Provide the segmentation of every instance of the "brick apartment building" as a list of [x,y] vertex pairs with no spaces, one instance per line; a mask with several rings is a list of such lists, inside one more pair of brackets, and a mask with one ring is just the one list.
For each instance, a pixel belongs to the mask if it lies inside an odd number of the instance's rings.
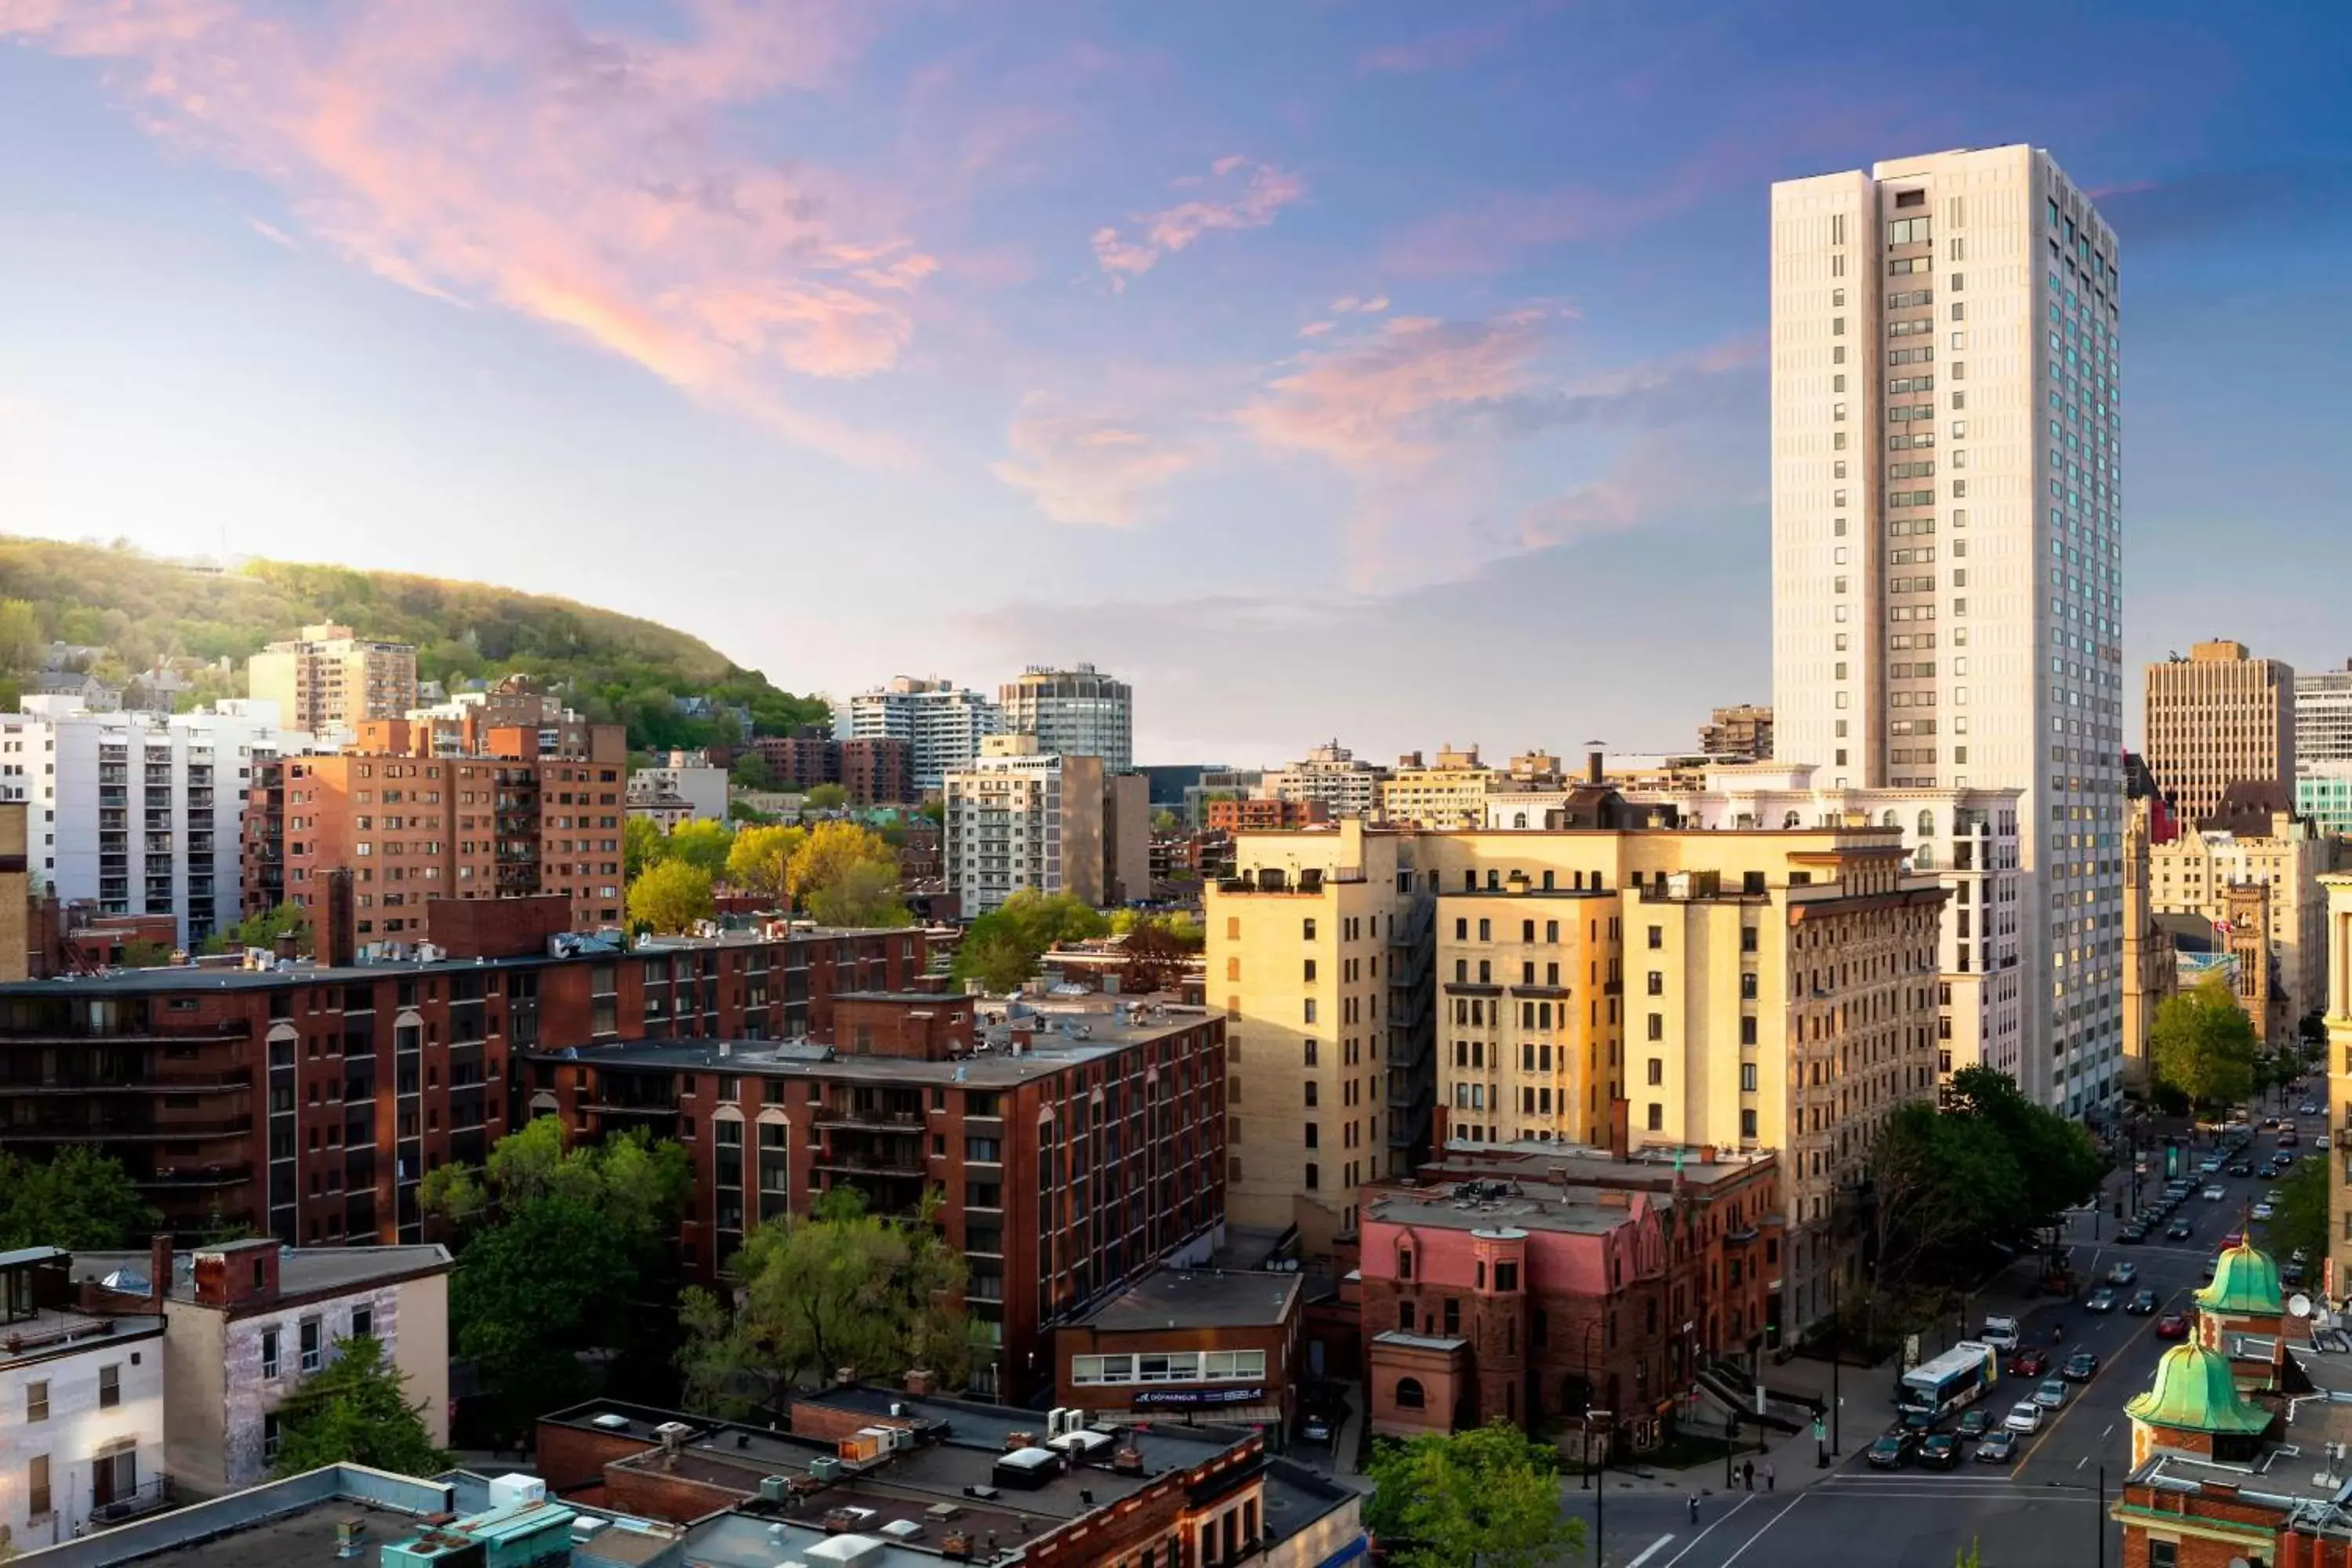
[[819,784],[841,782],[841,754],[838,742],[827,736],[812,732],[782,736],[757,736],[751,741],[750,749],[764,762],[774,788],[804,790]]
[[1328,808],[1323,801],[1312,799],[1218,798],[1210,800],[1204,805],[1204,826],[1209,832],[1228,834],[1244,831],[1278,831],[1308,827],[1328,820]]
[[249,913],[287,902],[317,910],[325,872],[348,868],[353,875],[354,932],[361,946],[408,945],[427,938],[427,900],[484,900],[554,893],[570,900],[573,930],[617,928],[624,919],[622,854],[626,736],[622,725],[588,725],[585,751],[543,753],[538,728],[478,726],[468,716],[454,751],[446,723],[396,720],[362,722],[354,743],[339,754],[287,758],[258,769],[243,824],[244,905]]
[[862,807],[914,804],[923,797],[915,785],[911,747],[906,740],[891,737],[862,737],[839,741],[839,782],[844,785],[852,805]]
[[175,1230],[190,1235],[222,1224],[272,1234],[289,1245],[425,1239],[415,1199],[424,1173],[448,1160],[477,1163],[513,1124],[518,1104],[509,1087],[514,1052],[648,1038],[774,1039],[829,1030],[837,993],[905,986],[923,967],[922,939],[916,931],[792,931],[551,955],[543,931],[562,925],[561,898],[467,906],[444,919],[451,956],[434,963],[284,966],[271,971],[179,967],[0,985],[0,1143],[28,1155],[85,1144],[116,1157]]
[[688,1270],[707,1281],[739,1247],[745,1229],[784,1211],[802,1212],[834,1185],[855,1184],[880,1212],[908,1213],[937,1193],[941,1233],[970,1261],[965,1307],[995,1347],[975,1355],[972,1388],[1018,1401],[1053,1384],[1055,1370],[1043,1336],[1049,1327],[1161,1260],[1199,1261],[1223,1228],[1224,1173],[1224,1021],[1198,1008],[1136,1007],[1108,997],[1006,1019],[976,1017],[970,996],[839,993],[814,1039],[769,1043],[706,1033],[695,1039],[649,1037],[564,1054],[556,1040],[526,1054],[520,1089],[532,1114],[556,1114],[577,1138],[642,1127],[692,1152],[697,1186],[682,1238]]

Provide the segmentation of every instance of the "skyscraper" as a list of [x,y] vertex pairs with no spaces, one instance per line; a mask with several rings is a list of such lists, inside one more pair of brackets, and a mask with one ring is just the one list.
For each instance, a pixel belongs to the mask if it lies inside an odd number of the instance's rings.
[[1132,691],[1129,684],[1099,672],[1092,664],[1081,663],[1069,669],[1031,665],[1020,677],[1001,686],[999,699],[1006,733],[1034,735],[1041,752],[1099,756],[1107,774],[1128,773],[1132,767]]
[[2146,672],[2146,761],[2159,789],[2183,822],[2194,827],[2214,815],[2230,785],[2242,783],[2275,783],[2291,793],[2296,771],[2296,679],[2291,668],[2275,659],[2254,658],[2243,643],[2217,639],[2194,645],[2189,655],[2149,665]]
[[2343,668],[2294,677],[2294,763],[2298,776],[2340,776],[2342,765],[2352,763],[2352,661]]
[[2019,935],[2025,1042],[2020,1079],[2035,1100],[2076,1113],[2119,1092],[2122,805],[2117,244],[2113,232],[2045,152],[2025,146],[1937,153],[1774,185],[1771,245],[1775,751],[1783,761],[1817,763],[1833,785],[2021,789],[2018,907],[1982,913]]
[[909,752],[913,788],[929,794],[940,792],[947,774],[968,766],[980,753],[982,738],[1003,731],[1000,707],[981,691],[957,688],[950,680],[901,677],[877,689],[854,695],[835,710],[835,738],[842,741],[887,738],[905,742]]
[[416,651],[413,645],[357,638],[351,627],[331,623],[302,626],[297,638],[272,643],[248,658],[248,693],[255,699],[276,701],[281,721],[291,730],[346,739],[362,721],[399,718],[418,702]]

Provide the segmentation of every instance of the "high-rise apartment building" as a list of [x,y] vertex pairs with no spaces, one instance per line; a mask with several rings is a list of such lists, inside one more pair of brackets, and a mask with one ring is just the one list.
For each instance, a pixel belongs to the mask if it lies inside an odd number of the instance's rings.
[[290,728],[320,735],[347,735],[366,721],[401,718],[419,703],[415,649],[413,645],[358,638],[350,626],[322,624],[303,626],[297,638],[272,643],[248,659],[248,695],[255,699],[276,701],[282,721]]
[[1435,831],[1364,826],[1238,837],[1235,876],[1207,894],[1207,994],[1224,999],[1231,1054],[1228,1210],[1236,1224],[1297,1226],[1310,1252],[1358,1228],[1355,1186],[1411,1167],[1412,1111],[1434,1089],[1436,1142],[1703,1146],[1780,1152],[1787,1205],[1777,1326],[1792,1331],[1827,1311],[1831,1276],[1878,1129],[1898,1105],[1937,1093],[1937,942],[1945,889],[1906,868],[1901,833],[1877,825],[1737,830],[1623,826],[1642,808],[1619,801],[1570,829]]
[[176,921],[178,942],[191,947],[241,918],[239,836],[248,792],[281,754],[310,750],[311,737],[280,729],[274,704],[250,700],[226,700],[211,710],[171,716],[147,711],[87,712],[78,698],[26,698],[26,714],[0,715],[0,799],[24,802],[27,815],[27,866],[35,889],[67,903],[89,900],[101,915],[168,914]]
[[1393,774],[1379,784],[1380,816],[1384,822],[1436,828],[1480,826],[1486,821],[1487,798],[1508,776],[1481,762],[1476,746],[1459,752],[1447,745],[1441,747],[1433,764],[1424,764],[1420,752],[1402,755]]
[[1822,765],[1834,787],[2019,789],[2021,970],[2029,978],[2020,1082],[2034,1099],[2073,1113],[2113,1098],[2119,1087],[2121,752],[2119,280],[2116,236],[2045,152],[2022,145],[1939,153],[1774,184],[1771,235],[1775,754]]
[[1066,669],[1035,665],[1000,688],[999,701],[1004,732],[1034,735],[1043,751],[1068,755],[1086,754],[1102,758],[1107,774],[1125,773],[1133,768],[1132,690],[1129,684],[1103,674],[1088,662]]
[[982,738],[1005,731],[1000,707],[984,694],[941,679],[898,677],[881,688],[848,698],[835,711],[835,737],[844,740],[891,737],[908,744],[914,787],[929,795],[940,791],[947,774],[967,766],[980,754]]
[[2344,668],[2294,676],[2294,762],[2296,776],[2352,770],[2352,660]]
[[1106,901],[1104,763],[1100,756],[1042,753],[1029,736],[992,736],[980,757],[944,778],[944,860],[948,887],[967,920],[997,909],[1015,892],[1068,893],[1096,907]]
[[1328,817],[1372,816],[1379,807],[1381,784],[1389,775],[1389,769],[1359,757],[1335,740],[1312,749],[1304,759],[1262,774],[1258,792],[1269,799],[1322,804]]
[[1713,709],[1708,722],[1700,729],[1699,750],[1708,756],[1764,760],[1773,756],[1773,709],[1768,705],[1743,704]]
[[2231,784],[2285,783],[2296,775],[2297,682],[2291,668],[2278,659],[2254,658],[2241,642],[2217,640],[2195,644],[2189,654],[2146,667],[2146,761],[2160,790],[2184,822],[2195,826],[2214,814]]
[[914,784],[910,752],[907,742],[889,738],[863,738],[838,742],[839,778],[853,806],[901,805],[917,803],[921,798]]

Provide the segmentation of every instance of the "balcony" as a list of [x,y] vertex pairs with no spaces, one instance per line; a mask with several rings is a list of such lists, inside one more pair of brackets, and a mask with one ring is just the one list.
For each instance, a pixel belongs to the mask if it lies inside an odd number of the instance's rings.
[[252,1130],[251,1116],[166,1121],[119,1118],[71,1120],[49,1117],[23,1121],[0,1121],[0,1141],[52,1143],[116,1142],[148,1142],[247,1136]]
[[919,1110],[889,1110],[828,1104],[820,1108],[814,1120],[818,1128],[859,1128],[921,1130],[926,1124],[925,1113]]
[[253,1166],[248,1161],[223,1163],[198,1164],[189,1163],[158,1169],[151,1177],[134,1178],[135,1184],[143,1189],[168,1190],[199,1190],[244,1184],[253,1178]]
[[249,1080],[243,1072],[200,1072],[172,1075],[167,1078],[146,1075],[121,1078],[61,1076],[57,1078],[22,1080],[0,1077],[0,1097],[110,1093],[142,1095],[224,1093],[242,1092],[249,1088]]
[[247,1038],[250,1034],[250,1022],[243,1019],[221,1020],[207,1024],[155,1026],[150,1018],[135,1015],[110,1024],[81,1016],[71,1016],[66,1008],[58,1007],[59,1021],[54,1026],[37,1022],[0,1021],[0,1046],[64,1044],[94,1040],[152,1044],[195,1044]]

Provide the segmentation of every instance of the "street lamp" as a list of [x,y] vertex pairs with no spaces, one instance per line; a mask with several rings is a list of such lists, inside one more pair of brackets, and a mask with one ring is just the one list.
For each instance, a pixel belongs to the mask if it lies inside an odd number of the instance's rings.
[[1592,1448],[1591,1426],[1591,1396],[1593,1391],[1591,1356],[1593,1338],[1601,1330],[1601,1320],[1596,1318],[1588,1322],[1582,1347],[1583,1373],[1583,1390],[1587,1402],[1586,1421],[1583,1437],[1584,1459],[1580,1477],[1580,1489],[1590,1489],[1591,1486]]
[[1588,1447],[1591,1429],[1597,1422],[1604,1436],[1600,1456],[1601,1479],[1595,1486],[1595,1522],[1593,1539],[1592,1562],[1597,1565],[1601,1563],[1605,1520],[1605,1475],[1608,1448],[1606,1436],[1613,1413],[1606,1410],[1597,1410],[1588,1407],[1585,1414]]

